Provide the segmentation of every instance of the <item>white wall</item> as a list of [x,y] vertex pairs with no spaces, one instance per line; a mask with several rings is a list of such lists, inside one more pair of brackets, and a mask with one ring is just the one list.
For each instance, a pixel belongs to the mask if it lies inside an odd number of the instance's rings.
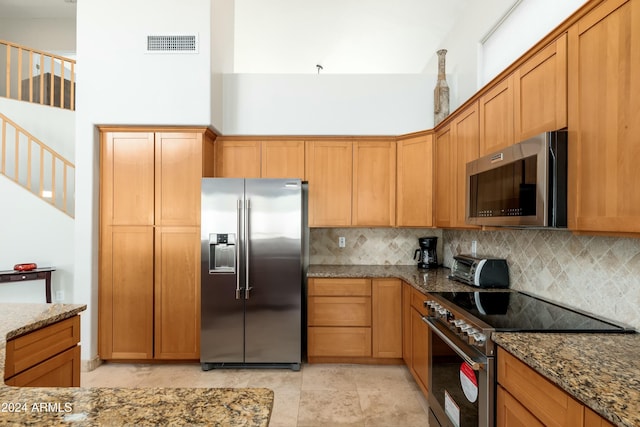
[[57,54],[67,54],[75,52],[76,48],[76,23],[74,18],[48,18],[28,19],[10,18],[12,19],[0,18],[0,39],[5,40],[31,48]]
[[234,48],[235,44],[234,35],[234,25],[235,13],[234,0],[212,0],[211,9],[211,69],[212,73],[211,80],[212,87],[211,96],[211,126],[220,131],[223,126],[223,78],[224,74],[233,72],[234,60]]
[[585,3],[586,0],[523,0],[484,43],[481,48],[481,60],[479,66],[480,86],[486,84],[559,25],[563,21]]
[[[15,264],[34,262],[40,267],[56,267],[56,271],[52,273],[52,294],[54,302],[70,302],[78,300],[74,294],[74,220],[24,189],[4,176],[0,175],[0,194],[5,202],[0,210],[0,270],[12,270]],[[44,280],[20,282],[15,284],[0,284],[0,302],[45,302]],[[56,291],[64,291],[64,298],[56,300]]]
[[73,163],[75,158],[75,113],[71,111],[62,109],[43,106],[26,102],[18,101],[0,97],[0,112],[44,143]]
[[259,135],[282,134],[329,135],[395,135],[427,129],[433,126],[433,98],[432,91],[437,77],[432,74],[374,75],[296,74],[226,74],[224,78],[224,117],[223,134],[228,135],[250,134]]
[[[211,28],[210,0],[189,0],[178,2],[167,0],[93,0],[77,3],[77,55],[78,63],[76,133],[76,188],[75,269],[74,300],[78,303],[87,303],[89,307],[82,317],[82,360],[93,359],[97,354],[98,223],[99,140],[96,125],[103,124],[192,125],[208,125],[211,119]],[[145,54],[146,34],[165,34],[169,33],[199,33],[199,54]]]

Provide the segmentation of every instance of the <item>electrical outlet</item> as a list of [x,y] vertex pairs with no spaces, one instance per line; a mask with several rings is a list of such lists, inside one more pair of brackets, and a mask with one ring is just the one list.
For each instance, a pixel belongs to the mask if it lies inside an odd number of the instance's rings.
[[341,235],[338,239],[338,244],[340,248],[345,248],[346,246],[346,238],[342,236]]
[[64,290],[58,290],[55,292],[55,296],[57,301],[61,301],[64,300]]
[[471,243],[471,251],[472,255],[476,255],[477,249],[477,241],[475,240],[474,239]]

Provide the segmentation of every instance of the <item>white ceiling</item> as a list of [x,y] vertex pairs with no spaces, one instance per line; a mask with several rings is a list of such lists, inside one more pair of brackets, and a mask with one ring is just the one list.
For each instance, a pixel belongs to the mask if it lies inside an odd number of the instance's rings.
[[[364,74],[387,73],[421,73],[441,46],[442,41],[468,6],[477,0],[235,0],[234,27],[233,71],[237,73],[317,73],[316,63],[323,66],[322,73],[353,73]],[[74,18],[77,5],[66,0],[0,0],[0,18],[28,19],[33,18]],[[516,0],[502,0],[506,11]]]

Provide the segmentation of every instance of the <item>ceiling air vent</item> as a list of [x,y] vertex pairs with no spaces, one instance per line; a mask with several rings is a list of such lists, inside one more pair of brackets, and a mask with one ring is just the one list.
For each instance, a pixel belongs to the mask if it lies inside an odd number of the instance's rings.
[[198,39],[197,34],[174,34],[172,35],[148,35],[146,51],[148,53],[198,53]]

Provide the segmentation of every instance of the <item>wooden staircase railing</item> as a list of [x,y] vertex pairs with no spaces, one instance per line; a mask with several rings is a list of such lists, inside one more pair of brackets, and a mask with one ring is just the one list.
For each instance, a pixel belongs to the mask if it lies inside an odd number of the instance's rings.
[[74,217],[75,197],[75,166],[65,158],[49,147],[4,115],[0,113],[0,173],[17,183],[71,217]]
[[12,99],[25,101],[72,110],[75,110],[75,60],[0,40],[0,74],[3,68],[6,72],[3,85],[0,77],[0,96]]

